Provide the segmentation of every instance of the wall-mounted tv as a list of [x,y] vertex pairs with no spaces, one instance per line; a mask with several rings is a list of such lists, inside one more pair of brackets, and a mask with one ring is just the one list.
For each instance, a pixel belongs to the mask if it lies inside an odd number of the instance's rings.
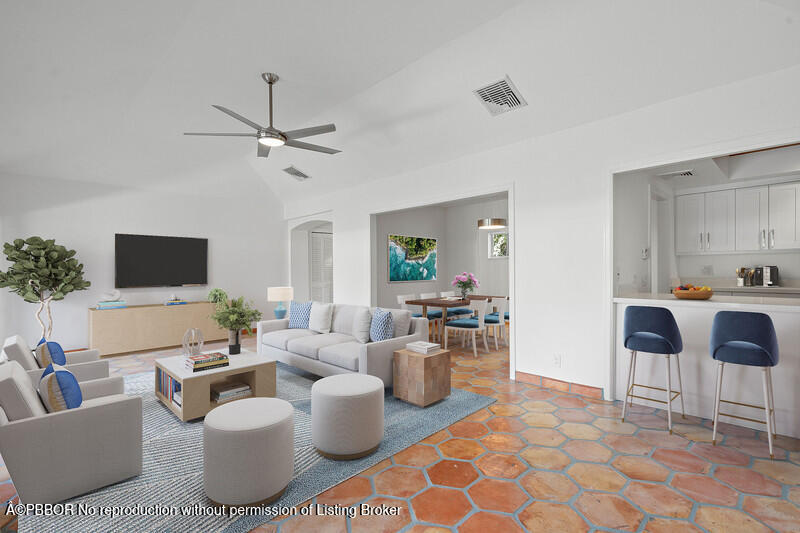
[[120,288],[201,285],[207,284],[207,260],[208,240],[201,238],[171,237],[124,234],[115,234],[115,287]]

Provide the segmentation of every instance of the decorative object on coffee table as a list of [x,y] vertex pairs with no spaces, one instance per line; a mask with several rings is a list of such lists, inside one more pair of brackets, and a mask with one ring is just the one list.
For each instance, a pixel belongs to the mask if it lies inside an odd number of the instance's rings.
[[189,328],[184,335],[182,344],[185,356],[190,356],[199,354],[202,350],[204,342],[202,331],[197,328]]
[[311,390],[312,440],[319,453],[328,458],[336,460],[351,460],[360,458],[375,452],[383,439],[384,429],[384,383],[380,378],[365,374],[346,373],[325,377],[315,382]]
[[[239,356],[230,358],[227,366],[196,372],[186,368],[186,357],[182,355],[157,359],[155,363],[155,394],[158,399],[183,421],[187,421],[205,416],[210,410],[225,402],[214,402],[211,385],[232,380],[249,386],[254,397],[274,397],[276,393],[276,362],[256,353],[244,350]],[[180,392],[180,406],[173,401],[175,392]]]
[[[4,244],[3,251],[10,265],[6,272],[0,271],[0,287],[8,287],[10,291],[19,294],[25,302],[39,304],[35,316],[42,329],[42,339],[48,340],[52,332],[53,322],[50,307],[52,301],[63,300],[68,293],[79,290],[86,290],[92,284],[84,279],[83,264],[76,259],[76,252],[58,244],[52,239],[45,240],[37,236],[24,239],[16,239],[12,242]],[[42,320],[41,315],[42,311],[46,311],[47,324]]]
[[292,478],[294,470],[294,409],[288,401],[275,398],[248,398],[229,403],[216,408],[206,415],[203,429],[204,487],[206,495],[215,503],[223,505],[266,505],[276,500],[282,495]]
[[215,304],[215,311],[211,316],[221,328],[229,330],[229,355],[237,355],[241,351],[239,337],[242,329],[247,329],[248,334],[252,334],[252,323],[261,319],[262,313],[258,310],[251,307],[249,303],[245,302],[244,297],[229,300],[227,293],[223,289],[216,288],[209,291],[208,300]]
[[449,396],[451,391],[450,350],[442,350],[429,354],[422,354],[406,349],[394,351],[393,360],[393,394],[396,398],[424,408]]
[[274,310],[275,319],[281,319],[285,318],[287,310],[283,303],[291,301],[294,298],[293,287],[268,287],[267,294],[267,300],[270,302],[278,302],[278,304]]

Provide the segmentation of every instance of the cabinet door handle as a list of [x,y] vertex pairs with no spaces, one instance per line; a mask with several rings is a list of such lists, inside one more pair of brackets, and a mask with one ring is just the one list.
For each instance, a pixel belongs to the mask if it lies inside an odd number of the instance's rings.
[[702,231],[699,235],[699,250],[703,250],[703,234]]
[[773,248],[775,247],[775,231],[776,230],[772,229],[770,231],[770,247]]
[[766,232],[765,228],[761,230],[760,248],[762,249],[767,247]]
[[710,250],[710,232],[706,233],[706,249],[709,250]]

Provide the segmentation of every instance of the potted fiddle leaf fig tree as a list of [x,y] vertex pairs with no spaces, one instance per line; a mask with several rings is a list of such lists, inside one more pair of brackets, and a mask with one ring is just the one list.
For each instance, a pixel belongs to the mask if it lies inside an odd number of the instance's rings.
[[210,316],[220,327],[229,331],[229,355],[240,354],[240,331],[247,328],[248,334],[252,334],[252,323],[261,319],[262,313],[258,310],[253,308],[241,297],[231,300],[223,289],[216,288],[209,291],[208,300],[215,304],[215,312]]
[[[76,251],[57,244],[53,239],[44,240],[36,235],[25,239],[16,239],[11,243],[3,243],[3,253],[11,264],[7,271],[0,271],[0,287],[7,287],[10,291],[18,294],[28,303],[39,304],[35,316],[42,329],[42,338],[48,340],[52,332],[53,322],[50,307],[52,301],[63,300],[66,295],[74,291],[85,290],[92,284],[84,279],[83,264],[76,259]],[[46,310],[46,324],[40,315]]]

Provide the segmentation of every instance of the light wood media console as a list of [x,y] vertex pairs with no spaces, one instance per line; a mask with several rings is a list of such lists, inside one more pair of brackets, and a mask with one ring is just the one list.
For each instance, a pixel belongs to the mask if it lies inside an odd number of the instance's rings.
[[227,339],[227,331],[218,327],[210,317],[214,310],[214,304],[209,302],[191,302],[186,304],[169,306],[161,304],[129,306],[121,309],[89,309],[89,349],[99,349],[102,356],[115,355],[131,352],[163,348],[181,345],[186,329],[198,328],[203,332],[204,342]]

